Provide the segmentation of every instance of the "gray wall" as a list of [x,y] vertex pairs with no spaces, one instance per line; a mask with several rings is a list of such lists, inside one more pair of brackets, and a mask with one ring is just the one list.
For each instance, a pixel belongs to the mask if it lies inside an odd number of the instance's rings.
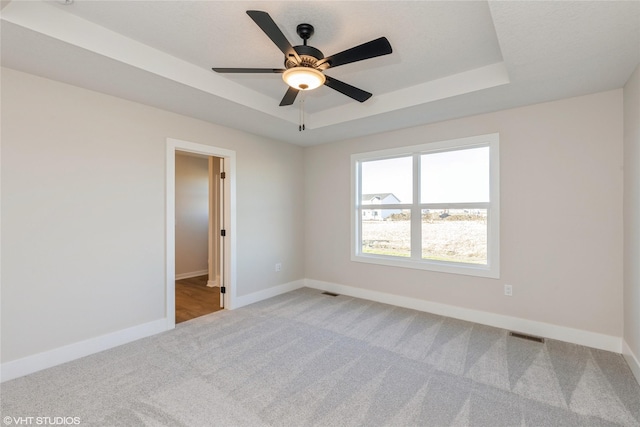
[[[2,278],[1,325],[3,363],[165,317],[165,155],[167,137],[235,150],[237,162],[237,295],[243,295],[303,278],[303,207],[302,202],[303,151],[301,147],[264,138],[8,69],[2,69],[2,206]],[[283,263],[283,271],[275,274],[273,265],[276,259]]]
[[[640,369],[637,358],[640,357],[640,66],[638,66],[624,88],[624,338],[630,351],[635,355],[635,367]],[[635,371],[636,375],[640,382],[640,370]]]
[[[306,148],[279,142],[8,69],[2,69],[2,258],[2,363],[163,318],[165,295],[165,151],[167,137],[234,150],[237,154],[237,296],[243,296],[304,278],[314,279],[618,337],[623,337],[635,355],[640,354],[639,204],[640,138],[640,73],[638,69],[624,89],[590,95]],[[502,277],[498,280],[363,264],[350,261],[349,157],[353,153],[496,132],[501,133]],[[512,299],[501,295],[504,282],[515,286]],[[283,263],[283,272],[273,272],[276,261]]]
[[[306,189],[306,224],[305,271],[306,278],[443,304],[619,337],[623,329],[622,299],[622,89],[607,92],[481,115],[312,147],[305,151]],[[499,280],[366,264],[350,261],[350,187],[350,154],[491,133],[500,133],[501,235],[501,276]],[[513,297],[503,296],[503,284],[513,285]]]
[[[209,222],[209,162],[208,158],[177,154],[175,161],[175,268],[176,276],[192,273],[201,272],[206,270],[208,275],[208,244]],[[217,216],[217,212],[212,213]]]

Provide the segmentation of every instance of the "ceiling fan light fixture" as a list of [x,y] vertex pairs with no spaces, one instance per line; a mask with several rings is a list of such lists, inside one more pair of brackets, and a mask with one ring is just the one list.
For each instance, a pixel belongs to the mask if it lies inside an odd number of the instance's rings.
[[282,77],[286,84],[295,89],[300,90],[313,90],[324,84],[326,79],[322,72],[313,68],[307,67],[294,67],[285,70]]

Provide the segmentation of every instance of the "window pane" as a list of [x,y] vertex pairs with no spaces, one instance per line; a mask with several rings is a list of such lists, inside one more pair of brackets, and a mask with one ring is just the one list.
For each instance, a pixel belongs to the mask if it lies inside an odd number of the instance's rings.
[[410,232],[410,210],[388,210],[362,209],[362,230],[361,253],[366,254],[373,254],[404,257],[410,257],[411,253]]
[[362,204],[381,204],[412,203],[412,168],[413,162],[411,157],[403,157],[389,159],[370,161],[365,161],[361,163],[362,180],[361,184]]
[[458,150],[439,153],[425,154],[421,156],[421,203],[452,203],[475,202],[489,202],[489,146],[470,149]]
[[422,215],[422,259],[479,264],[487,265],[487,209],[455,209],[430,210],[424,209]]

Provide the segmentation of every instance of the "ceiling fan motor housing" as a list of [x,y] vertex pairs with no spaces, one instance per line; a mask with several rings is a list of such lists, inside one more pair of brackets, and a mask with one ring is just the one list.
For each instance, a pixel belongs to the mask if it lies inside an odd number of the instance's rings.
[[302,62],[299,65],[295,60],[295,58],[290,57],[285,59],[285,68],[290,68],[298,66],[316,68],[316,63],[325,57],[319,49],[306,45],[293,46],[293,48],[299,56]]

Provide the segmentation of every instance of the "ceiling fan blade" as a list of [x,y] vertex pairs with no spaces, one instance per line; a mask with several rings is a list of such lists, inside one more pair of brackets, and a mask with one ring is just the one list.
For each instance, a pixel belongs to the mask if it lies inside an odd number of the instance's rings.
[[372,94],[343,82],[325,75],[326,78],[325,85],[339,92],[360,102],[364,102],[372,96]]
[[329,67],[334,67],[342,65],[392,53],[392,48],[388,40],[384,37],[379,38],[330,56],[318,62],[315,66],[319,67],[324,64],[329,64]]
[[285,106],[292,105],[294,102],[299,91],[300,90],[294,89],[296,88],[289,87],[282,100],[279,105],[280,106]]
[[212,70],[221,73],[282,73],[286,70],[282,69],[258,68],[212,68]]
[[263,31],[285,55],[288,58],[293,57],[298,64],[302,61],[290,43],[267,12],[252,10],[248,10],[247,13]]

